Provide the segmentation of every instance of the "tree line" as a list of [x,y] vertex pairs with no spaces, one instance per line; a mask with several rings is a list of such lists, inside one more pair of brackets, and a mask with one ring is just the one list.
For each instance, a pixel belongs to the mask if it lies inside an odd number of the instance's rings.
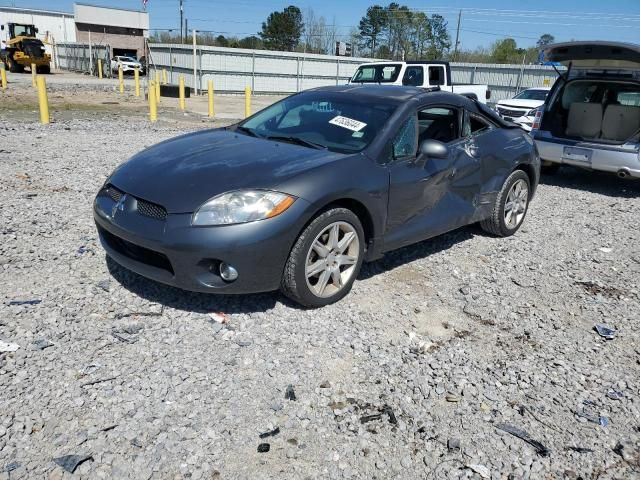
[[[292,5],[269,14],[256,34],[243,37],[218,34],[207,32],[197,33],[197,44],[236,48],[259,49],[327,54],[334,55],[336,41],[344,41],[351,45],[352,55],[394,60],[445,59],[456,61],[491,63],[537,63],[539,49],[555,40],[552,35],[542,34],[535,47],[519,48],[514,38],[500,39],[487,48],[481,47],[474,50],[457,50],[453,47],[448,23],[440,14],[429,15],[394,2],[386,6],[374,5],[368,8],[356,27],[352,27],[347,34],[339,33],[335,17],[331,20],[318,15],[310,8],[303,13],[297,6]],[[168,43],[180,43],[180,36],[170,31],[154,32],[149,39],[153,42]]]

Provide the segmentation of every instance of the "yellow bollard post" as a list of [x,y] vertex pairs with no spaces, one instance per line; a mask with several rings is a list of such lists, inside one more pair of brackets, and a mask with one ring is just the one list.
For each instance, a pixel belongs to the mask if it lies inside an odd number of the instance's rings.
[[251,89],[248,85],[246,88],[245,86],[245,118],[251,116]]
[[157,101],[155,97],[156,95],[156,89],[153,81],[149,81],[149,114],[151,122],[157,122]]
[[167,85],[168,81],[167,80],[167,73],[166,69],[163,69],[162,72],[163,85]]
[[161,98],[160,89],[161,82],[160,79],[160,74],[159,71],[156,75],[155,87],[156,93],[156,103],[158,107],[160,104],[160,96]]
[[46,81],[44,77],[39,75],[37,78],[37,84],[38,94],[40,113],[40,119],[42,124],[49,124],[50,120],[49,116],[48,97],[46,87]]
[[124,81],[122,65],[119,65],[118,73],[119,83],[119,91],[120,93],[124,93]]
[[101,78],[102,80],[103,76],[102,59],[98,59],[98,76],[100,80]]
[[7,80],[6,71],[4,68],[0,68],[0,77],[2,89],[5,90],[7,87]]
[[134,71],[135,91],[135,95],[136,97],[140,97],[140,86],[139,69],[135,67]]
[[185,93],[184,76],[180,74],[179,81],[179,102],[180,108],[181,110],[185,110]]
[[36,75],[37,69],[35,64],[33,63],[31,64],[32,82],[32,86],[35,88],[37,85]]
[[213,118],[214,116],[214,95],[213,80],[209,79],[211,80],[208,80],[208,114],[209,118]]

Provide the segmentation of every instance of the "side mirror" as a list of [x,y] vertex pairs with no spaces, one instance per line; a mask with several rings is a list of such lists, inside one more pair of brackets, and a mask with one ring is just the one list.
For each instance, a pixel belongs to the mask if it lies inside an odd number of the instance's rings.
[[447,158],[449,153],[448,148],[445,144],[441,142],[436,140],[429,139],[423,141],[420,145],[419,151],[420,155],[432,158],[439,158],[437,159]]

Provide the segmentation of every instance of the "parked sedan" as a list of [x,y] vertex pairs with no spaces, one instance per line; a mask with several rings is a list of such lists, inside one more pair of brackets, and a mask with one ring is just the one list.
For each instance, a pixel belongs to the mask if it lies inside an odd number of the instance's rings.
[[122,66],[123,74],[133,74],[137,68],[142,75],[144,72],[144,68],[142,63],[132,57],[124,56],[115,56],[111,61],[111,68],[114,73],[118,73],[119,67]]
[[141,152],[115,170],[98,193],[94,205],[94,216],[102,245],[109,256],[128,269],[158,281],[192,291],[219,293],[242,293],[280,290],[303,306],[318,307],[338,301],[349,292],[364,260],[371,261],[390,251],[475,222],[496,236],[511,236],[522,224],[539,179],[539,157],[530,137],[519,128],[500,119],[492,110],[468,98],[446,92],[427,92],[420,88],[346,85],[309,90],[287,98],[230,127],[196,132],[166,141]]
[[496,109],[500,116],[507,120],[518,124],[527,131],[531,131],[537,109],[543,105],[549,93],[551,87],[540,87],[538,88],[532,88],[524,90],[511,99],[503,100],[499,101],[496,105]]

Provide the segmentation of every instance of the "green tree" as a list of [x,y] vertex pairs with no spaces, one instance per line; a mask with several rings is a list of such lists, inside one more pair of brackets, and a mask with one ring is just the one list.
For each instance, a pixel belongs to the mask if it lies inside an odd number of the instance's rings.
[[536,43],[537,48],[543,48],[546,46],[555,42],[555,37],[550,34],[546,33],[542,35]]
[[495,43],[492,48],[492,60],[497,63],[509,63],[513,61],[517,57],[518,53],[517,44],[515,40],[511,38],[505,38],[507,39],[500,40]]
[[276,50],[293,51],[299,43],[301,35],[304,29],[304,25],[301,12],[299,8],[295,6],[288,6],[281,12],[276,11],[271,13],[268,17],[266,21],[262,23],[262,30],[259,34],[268,50]]
[[451,38],[447,29],[448,24],[442,15],[435,14],[430,17],[431,36],[429,43],[429,47],[428,54],[430,59],[439,59],[443,58],[445,54],[451,47]]
[[376,58],[376,51],[378,43],[383,31],[386,27],[388,22],[388,17],[385,8],[379,5],[375,5],[368,8],[366,14],[361,19],[359,23],[359,35],[361,39],[361,45],[366,48],[370,49],[372,57]]
[[240,39],[238,42],[238,47],[248,49],[260,49],[264,46],[262,40],[258,37],[253,35]]
[[422,59],[427,54],[432,36],[432,28],[431,23],[427,15],[421,12],[417,12],[413,15],[411,27],[411,37],[412,51],[409,56],[409,58],[418,59]]
[[223,35],[218,35],[215,40],[217,46],[225,47],[229,47],[229,42],[227,38]]

